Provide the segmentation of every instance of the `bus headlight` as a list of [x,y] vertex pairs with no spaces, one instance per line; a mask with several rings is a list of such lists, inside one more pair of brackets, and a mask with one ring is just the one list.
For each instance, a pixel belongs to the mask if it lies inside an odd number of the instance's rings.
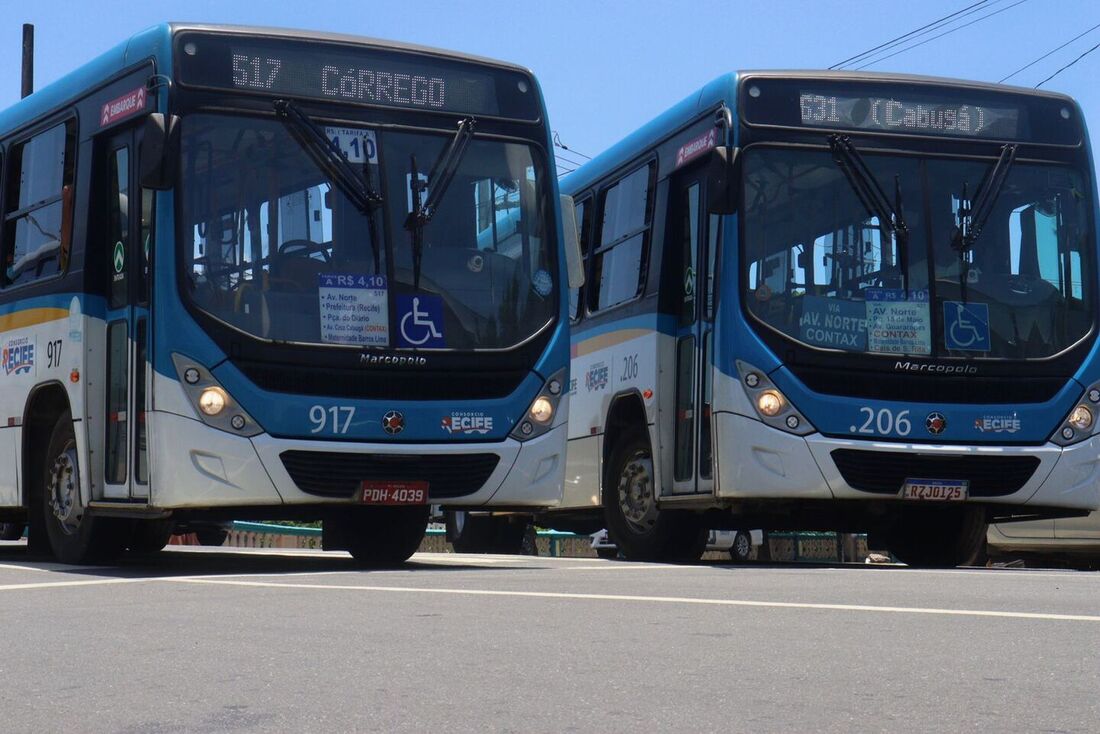
[[782,410],[784,401],[778,392],[773,390],[768,390],[760,393],[757,397],[757,408],[760,413],[767,417],[776,417]]
[[549,423],[553,416],[554,412],[554,408],[548,397],[540,396],[533,402],[529,412],[531,419],[538,423],[544,424]]
[[1090,428],[1093,423],[1093,418],[1091,410],[1085,405],[1078,405],[1071,413],[1068,421],[1074,428],[1080,431],[1084,431]]
[[752,406],[761,420],[768,425],[788,433],[799,435],[805,435],[815,432],[815,428],[793,405],[771,381],[763,371],[738,360],[736,364],[742,386]]
[[1100,383],[1090,385],[1051,437],[1051,441],[1062,446],[1067,446],[1087,439],[1096,434],[1098,427],[1095,412],[1097,408],[1096,404],[1100,402]]
[[566,370],[561,370],[548,379],[540,392],[531,403],[523,417],[517,424],[511,433],[511,437],[521,441],[529,440],[545,433],[550,430],[564,392],[563,387],[566,375]]
[[260,434],[263,430],[217,381],[210,371],[196,361],[177,353],[173,353],[172,358],[180,380],[180,385],[191,402],[198,418],[211,427],[241,436],[250,437]]
[[199,409],[205,414],[209,416],[215,416],[219,414],[224,410],[227,400],[227,394],[221,388],[215,387],[207,387],[200,395],[198,402]]

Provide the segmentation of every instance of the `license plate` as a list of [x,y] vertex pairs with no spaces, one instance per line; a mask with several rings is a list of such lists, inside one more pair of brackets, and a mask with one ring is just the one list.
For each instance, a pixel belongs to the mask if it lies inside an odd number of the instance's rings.
[[360,501],[365,504],[384,505],[411,505],[426,504],[428,500],[428,483],[424,481],[363,481],[360,490]]
[[960,480],[910,479],[905,479],[900,495],[902,499],[924,501],[962,501],[967,499],[968,493],[968,481]]

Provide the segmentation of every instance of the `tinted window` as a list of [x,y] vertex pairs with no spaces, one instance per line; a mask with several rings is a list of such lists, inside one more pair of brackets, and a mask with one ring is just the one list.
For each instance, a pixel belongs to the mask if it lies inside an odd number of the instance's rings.
[[644,274],[643,264],[646,254],[652,202],[652,182],[654,167],[650,164],[629,174],[604,192],[601,198],[601,220],[600,237],[594,257],[591,279],[593,286],[589,291],[589,308],[594,311],[606,308],[629,300],[637,295],[641,287]]
[[4,265],[3,285],[21,283],[56,274],[64,269],[68,250],[75,141],[75,124],[67,123],[49,129],[23,143],[13,146],[5,214],[3,261]]
[[[589,252],[591,221],[593,214],[593,208],[591,204],[591,199],[586,199],[575,204],[575,216],[578,229],[579,242],[586,273],[587,271],[587,263]],[[575,319],[580,316],[580,296],[581,288],[572,288],[570,292],[570,316]]]

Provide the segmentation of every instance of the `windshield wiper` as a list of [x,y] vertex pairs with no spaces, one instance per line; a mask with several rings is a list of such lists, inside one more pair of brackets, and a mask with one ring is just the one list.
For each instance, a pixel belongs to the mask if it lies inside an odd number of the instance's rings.
[[962,190],[959,197],[958,216],[958,223],[952,236],[951,247],[958,252],[960,261],[959,278],[960,298],[963,303],[968,301],[967,285],[969,281],[970,262],[966,255],[980,236],[992,212],[1015,158],[1018,146],[1006,144],[1002,148],[998,159],[987,175],[973,201],[969,200],[967,181],[963,182]]
[[320,127],[301,111],[293,101],[280,99],[273,103],[278,117],[287,127],[292,136],[320,168],[348,197],[356,207],[369,217],[373,217],[373,209],[383,201],[381,194],[374,190],[369,179],[369,164],[364,162],[364,171],[362,175],[353,168],[343,152],[334,146]]
[[[423,229],[434,216],[438,206],[457,171],[473,133],[475,122],[474,118],[465,118],[459,121],[455,136],[434,163],[426,181],[421,181],[417,167],[415,155],[410,155],[410,173],[409,188],[411,199],[411,210],[403,226],[412,234],[413,282],[414,289],[419,289],[419,285],[423,247]],[[429,190],[427,198],[421,202],[421,194],[425,189]]]
[[1001,150],[1000,156],[990,171],[972,203],[968,200],[964,181],[958,212],[959,222],[953,235],[951,244],[961,255],[972,247],[979,237],[992,212],[1015,158],[1017,150],[1017,145],[1004,145]]
[[889,232],[896,245],[896,252],[903,290],[908,294],[908,255],[909,231],[903,215],[902,195],[899,175],[895,175],[895,197],[892,205],[882,187],[848,136],[835,134],[828,137],[834,161],[844,174],[850,186],[869,215],[877,218],[882,228]]

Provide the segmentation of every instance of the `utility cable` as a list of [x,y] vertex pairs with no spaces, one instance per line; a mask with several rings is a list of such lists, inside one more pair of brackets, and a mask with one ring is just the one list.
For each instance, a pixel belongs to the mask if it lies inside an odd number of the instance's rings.
[[982,0],[964,8],[888,41],[873,48],[834,64],[827,68],[834,70],[842,68],[850,63],[855,62],[876,52],[893,46],[908,39],[921,32],[939,25],[959,15],[988,3],[991,0]]
[[1004,12],[1010,9],[1027,2],[1027,0],[1018,0],[1012,4],[977,18],[967,23],[956,26],[932,37],[906,47],[887,55],[868,62],[855,70],[861,70],[886,60],[902,53],[913,49],[972,25]]
[[1057,47],[1039,57],[1008,75],[998,80],[998,83],[1002,83],[1014,76],[1036,64],[1079,39],[1100,27],[1100,24],[1097,24]]
[[1045,79],[1036,84],[1034,88],[1038,88],[1078,62],[1086,56],[1094,51],[1098,48],[1100,48],[1100,42],[1084,52],[1071,62],[1058,70]]

